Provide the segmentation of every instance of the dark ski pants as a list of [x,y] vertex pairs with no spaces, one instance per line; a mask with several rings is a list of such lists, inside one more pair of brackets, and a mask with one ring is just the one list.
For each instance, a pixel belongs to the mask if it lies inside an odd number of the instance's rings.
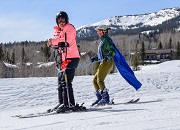
[[[65,104],[63,105],[68,106],[68,96],[69,94],[69,98],[70,104],[74,106],[75,104],[75,102],[73,90],[72,83],[75,73],[75,68],[77,68],[79,60],[79,58],[73,58],[69,59],[72,61],[68,64],[66,71],[65,69],[65,72],[60,72],[58,75],[58,95],[59,103],[61,104]],[[65,73],[67,76],[68,86],[66,86],[65,77]],[[67,88],[68,90],[69,93],[67,93]]]

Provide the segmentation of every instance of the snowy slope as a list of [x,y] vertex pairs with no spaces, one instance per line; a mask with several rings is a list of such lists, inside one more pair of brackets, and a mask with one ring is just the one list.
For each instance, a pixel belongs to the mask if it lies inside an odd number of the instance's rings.
[[[33,118],[29,119],[21,119],[10,117],[17,114],[24,114],[36,112],[41,112],[53,107],[57,104],[57,78],[28,78],[0,79],[0,130],[76,130],[90,130],[95,129],[104,130],[102,129],[111,130],[156,130],[180,130],[180,82],[180,60],[163,62],[162,64],[146,66],[142,66],[140,71],[134,73],[143,85],[141,89],[137,92],[117,73],[109,75],[106,79],[106,83],[111,98],[114,98],[117,105],[111,106],[111,108],[98,111],[79,113],[64,114]],[[93,76],[76,76],[74,80],[74,89],[76,102],[85,102],[85,106],[89,107],[91,103],[95,100],[94,89],[92,85],[92,80]],[[141,97],[139,103],[133,104],[123,104],[124,102],[137,97]]]

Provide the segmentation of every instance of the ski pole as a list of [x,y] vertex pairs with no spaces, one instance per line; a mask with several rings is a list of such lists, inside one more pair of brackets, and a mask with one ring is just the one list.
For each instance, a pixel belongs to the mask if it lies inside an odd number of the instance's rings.
[[68,82],[68,81],[66,72],[64,70],[64,76],[66,87],[67,92],[68,104],[68,105],[70,109],[72,104],[70,104],[69,89]]
[[100,62],[104,59],[92,62],[90,61],[83,64],[78,65],[77,69],[78,68],[79,68],[93,64],[99,62]]
[[[65,69],[64,71],[61,67],[62,63],[62,51],[64,51],[64,48],[66,46],[60,46],[62,47],[56,46],[51,47],[55,50],[57,50],[56,55],[54,51],[54,56],[56,64],[56,67],[58,71],[58,73],[61,73],[62,72],[64,77],[66,88],[67,93],[68,103],[69,109],[71,107],[70,104],[71,106],[70,101],[69,91],[68,88],[69,90],[67,75],[65,71]],[[58,62],[58,54],[60,56],[59,61],[61,62]],[[66,53],[67,51],[67,47],[65,49],[66,49]],[[65,54],[67,55],[67,53]]]

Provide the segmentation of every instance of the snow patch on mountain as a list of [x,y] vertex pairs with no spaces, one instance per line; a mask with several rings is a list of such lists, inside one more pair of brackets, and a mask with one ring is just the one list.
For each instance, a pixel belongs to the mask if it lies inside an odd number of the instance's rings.
[[135,29],[141,27],[151,26],[155,26],[161,24],[166,21],[176,17],[180,15],[180,8],[176,7],[177,8],[172,8],[164,9],[160,10],[160,11],[147,14],[130,15],[120,16],[116,16],[109,18],[103,20],[95,23],[83,26],[79,28],[77,28],[77,36],[80,37],[85,37],[92,36],[92,34],[95,35],[95,28],[100,25],[108,25],[112,27],[111,29],[113,30],[122,29],[124,30],[129,29]]
[[179,15],[180,15],[180,11],[178,11],[178,8],[169,8],[171,9],[167,9],[161,10],[158,12],[147,14],[132,15],[120,16],[115,16],[101,21],[93,24],[88,25],[90,26],[107,25],[116,25],[124,27],[128,29],[130,28],[127,26],[135,25],[141,23],[142,23],[143,26],[147,25],[154,26],[160,24],[165,21],[173,18]]

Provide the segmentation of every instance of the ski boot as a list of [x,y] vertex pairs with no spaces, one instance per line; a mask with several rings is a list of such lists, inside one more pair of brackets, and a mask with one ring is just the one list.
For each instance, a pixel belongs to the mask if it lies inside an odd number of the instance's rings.
[[49,109],[46,111],[49,113],[55,111],[58,109],[58,106],[59,108],[62,104],[59,103],[59,104],[54,107],[55,108]]
[[77,102],[75,106],[71,108],[73,112],[84,111],[86,111],[86,107],[83,106],[84,103],[83,102],[80,106]]
[[94,102],[93,102],[91,106],[93,106],[97,104],[98,104],[98,103],[102,98],[102,97],[99,91],[98,91],[94,94],[96,94],[97,100]]
[[104,105],[109,103],[110,101],[109,97],[110,99],[108,92],[106,88],[101,92],[102,99],[98,102],[98,105]]
[[70,111],[70,108],[69,107],[64,105],[63,103],[62,105],[57,108],[56,111],[58,113],[65,113],[66,111]]

